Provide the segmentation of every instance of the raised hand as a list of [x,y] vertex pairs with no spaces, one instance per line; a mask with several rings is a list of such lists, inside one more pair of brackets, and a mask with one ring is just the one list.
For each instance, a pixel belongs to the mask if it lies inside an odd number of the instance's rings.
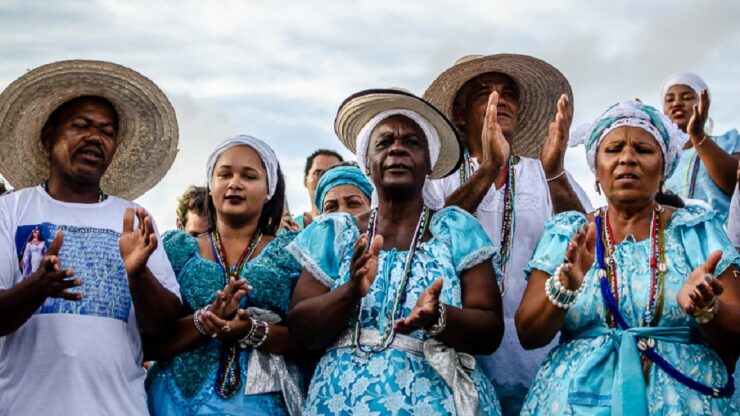
[[235,279],[232,277],[222,291],[218,291],[216,299],[207,309],[218,317],[224,319],[231,319],[237,311],[241,300],[248,292],[252,290],[252,287],[248,285],[246,280],[240,279]]
[[494,90],[489,97],[484,123],[481,136],[482,146],[482,156],[481,165],[485,164],[498,168],[502,168],[508,159],[510,154],[510,145],[504,136],[500,126],[497,120],[498,93]]
[[567,249],[563,266],[561,272],[565,279],[563,283],[565,287],[571,290],[576,290],[581,286],[585,275],[594,263],[595,255],[596,227],[594,223],[589,223],[580,229],[570,242]]
[[63,242],[63,234],[61,230],[58,230],[49,248],[43,256],[38,268],[30,277],[41,290],[45,297],[60,298],[73,301],[81,300],[83,295],[80,293],[69,292],[68,289],[82,285],[81,279],[71,279],[74,275],[74,271],[70,269],[61,269],[61,260],[58,254]]
[[571,103],[566,94],[562,94],[556,105],[557,109],[557,113],[554,121],[549,124],[547,137],[541,151],[540,157],[543,168],[548,178],[560,174],[564,169],[564,160],[569,138],[570,127],[572,122],[573,110]]
[[722,256],[722,251],[715,251],[709,255],[706,262],[702,265],[693,270],[682,286],[677,296],[677,301],[682,310],[687,314],[692,316],[699,315],[706,308],[710,306],[713,299],[721,294],[724,289],[722,284],[718,279],[714,278],[714,274],[716,267]]
[[[148,259],[157,247],[158,244],[151,217],[143,208],[127,208],[124,214],[123,221],[123,230],[119,242],[119,248],[126,272],[128,276],[135,276],[141,273],[145,269]],[[138,218],[138,225],[134,230],[134,217]]]
[[395,332],[404,334],[408,334],[416,330],[424,328],[428,328],[435,324],[439,318],[439,300],[443,285],[443,280],[439,278],[434,281],[432,285],[425,289],[419,297],[415,306],[407,317],[397,320],[394,325]]
[[688,124],[687,129],[693,144],[698,144],[703,138],[705,134],[705,124],[709,115],[709,111],[710,101],[707,90],[702,90],[700,96],[699,104],[693,106],[693,112]]
[[383,244],[383,237],[379,235],[375,236],[370,244],[369,250],[365,251],[368,245],[368,238],[367,234],[363,234],[358,240],[356,244],[350,268],[350,278],[349,282],[357,299],[361,299],[368,293],[370,288],[376,277],[378,269],[378,256]]

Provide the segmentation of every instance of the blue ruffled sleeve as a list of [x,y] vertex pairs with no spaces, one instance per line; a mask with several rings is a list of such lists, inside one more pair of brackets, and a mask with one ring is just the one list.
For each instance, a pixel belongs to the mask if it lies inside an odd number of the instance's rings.
[[354,249],[354,245],[359,236],[359,231],[352,216],[345,213],[335,213],[321,216],[315,220],[286,247],[288,251],[301,266],[313,274],[313,276],[329,288],[333,288],[335,280],[339,277],[341,263],[348,251],[350,252]]
[[722,225],[715,211],[700,205],[686,205],[685,207],[677,210],[671,219],[670,227],[677,241],[682,244],[686,254],[686,259],[689,269],[692,270],[702,265],[711,253],[718,250],[722,251],[722,257],[714,273],[718,275],[725,271],[731,264],[740,267],[740,256],[733,246]]
[[297,230],[280,234],[264,248],[262,252],[254,260],[250,261],[242,272],[242,277],[246,278],[253,288],[247,297],[249,305],[273,311],[284,317],[287,312],[294,288],[302,269],[300,264],[286,251],[286,246],[291,243],[298,234]]
[[179,230],[166,231],[162,236],[163,246],[169,261],[179,283],[180,280],[180,273],[188,262],[193,258],[198,251],[198,244],[195,238],[186,232]]
[[524,271],[528,279],[532,271],[536,269],[551,275],[555,270],[563,261],[569,243],[578,230],[588,222],[586,216],[580,212],[568,211],[556,215],[545,221],[543,234],[536,247],[532,257]]
[[446,243],[450,248],[453,263],[458,274],[491,258],[495,250],[490,240],[481,225],[472,215],[457,207],[451,206],[438,211],[431,220],[430,229],[434,237]]

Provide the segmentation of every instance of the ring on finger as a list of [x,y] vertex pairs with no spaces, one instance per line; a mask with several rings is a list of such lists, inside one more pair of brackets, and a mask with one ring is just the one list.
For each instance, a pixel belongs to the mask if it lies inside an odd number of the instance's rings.
[[229,324],[224,325],[221,329],[222,331],[227,333],[230,332],[231,332],[231,326],[230,328]]

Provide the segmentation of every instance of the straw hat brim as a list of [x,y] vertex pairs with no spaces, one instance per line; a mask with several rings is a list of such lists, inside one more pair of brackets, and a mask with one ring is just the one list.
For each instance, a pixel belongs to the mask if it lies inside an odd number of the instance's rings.
[[426,119],[435,128],[440,139],[440,150],[438,159],[432,168],[430,179],[437,179],[446,177],[458,168],[462,149],[460,141],[455,129],[448,119],[435,107],[421,98],[404,91],[393,89],[372,89],[358,92],[345,100],[340,106],[335,119],[335,131],[340,140],[348,150],[356,154],[356,144],[358,136],[363,127],[376,115],[387,110],[398,109],[405,109],[414,111]]
[[141,74],[123,66],[103,61],[72,60],[51,63],[29,71],[9,85],[0,95],[0,163],[0,173],[16,188],[36,186],[49,177],[49,156],[40,139],[42,129],[50,114],[63,103],[80,96],[97,96],[110,100],[119,116],[118,144],[113,159],[102,179],[101,187],[107,193],[132,200],[154,187],[165,175],[173,163],[178,150],[178,127],[174,109],[164,93],[150,80]]
[[573,96],[570,84],[561,72],[546,62],[530,56],[514,54],[498,54],[463,60],[438,76],[425,92],[423,98],[443,112],[450,120],[454,120],[454,101],[460,89],[470,80],[485,73],[496,72],[505,74],[512,78],[519,88],[519,106],[517,127],[511,142],[514,154],[538,159],[547,134],[549,123],[555,120],[557,100],[566,93],[572,105]]

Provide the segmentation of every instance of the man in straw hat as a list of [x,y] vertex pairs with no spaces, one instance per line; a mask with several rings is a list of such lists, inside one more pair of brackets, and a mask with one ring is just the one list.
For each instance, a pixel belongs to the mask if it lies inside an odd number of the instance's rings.
[[[0,335],[7,336],[0,352],[0,415],[81,414],[103,414],[120,415],[147,414],[141,336],[157,337],[173,324],[180,308],[179,289],[166,255],[160,245],[153,219],[142,208],[126,199],[135,199],[156,184],[170,168],[177,150],[177,124],[171,104],[155,84],[140,74],[117,64],[94,61],[62,61],[36,68],[10,84],[0,96],[0,173],[18,190],[0,198]],[[32,230],[38,230],[48,248],[32,275],[24,278],[19,267],[20,251]]]
[[515,331],[514,316],[526,285],[524,269],[543,230],[545,219],[557,212],[590,208],[587,197],[563,169],[572,112],[572,92],[567,80],[558,70],[541,60],[525,55],[502,54],[489,56],[471,56],[463,58],[439,76],[425,92],[424,97],[449,117],[463,136],[463,164],[457,173],[432,183],[428,191],[439,205],[458,205],[477,217],[498,250],[494,262],[503,296],[506,331],[501,348],[493,355],[478,359],[496,387],[505,414],[518,414],[529,385],[541,361],[549,348],[527,352],[520,347]]

